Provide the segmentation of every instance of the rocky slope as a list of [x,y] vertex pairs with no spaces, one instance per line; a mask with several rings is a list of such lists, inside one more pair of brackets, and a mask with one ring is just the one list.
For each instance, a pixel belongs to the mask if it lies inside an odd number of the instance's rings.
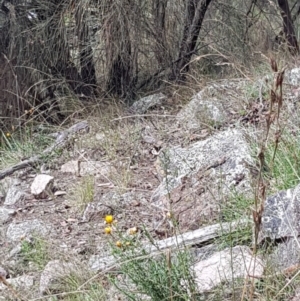
[[[110,246],[111,236],[104,234],[104,216],[111,213],[117,221],[119,231],[125,232],[134,227],[141,233],[139,239],[143,240],[142,229],[147,229],[154,239],[161,242],[160,249],[179,247],[166,239],[172,237],[178,228],[184,236],[192,248],[197,262],[194,267],[200,292],[206,293],[228,279],[248,277],[250,269],[252,277],[261,278],[267,265],[265,257],[261,255],[253,257],[251,246],[251,234],[245,239],[248,245],[242,245],[243,239],[239,239],[233,248],[219,248],[213,241],[219,236],[223,224],[223,234],[239,231],[246,235],[245,229],[252,229],[251,207],[253,203],[254,189],[253,182],[257,176],[256,158],[253,153],[253,146],[259,142],[264,126],[268,104],[263,96],[268,92],[262,81],[228,80],[209,85],[200,91],[176,114],[168,109],[171,99],[161,94],[142,99],[133,105],[129,115],[98,121],[92,116],[87,119],[91,131],[79,136],[70,150],[65,149],[61,157],[57,156],[45,165],[22,169],[1,181],[0,224],[0,277],[12,285],[0,284],[0,300],[14,300],[18,298],[33,300],[57,294],[59,300],[70,300],[62,294],[66,289],[59,286],[70,274],[84,274],[83,281],[72,290],[81,290],[86,280],[97,277],[115,265]],[[270,193],[265,205],[260,240],[288,238],[288,243],[277,245],[271,256],[281,272],[293,268],[297,271],[299,259],[298,249],[300,191],[298,187],[286,191]],[[299,136],[297,97],[295,90],[300,83],[300,72],[298,68],[287,72],[285,86],[284,118],[288,120],[286,130]],[[121,297],[102,277],[99,281],[112,300]],[[249,88],[259,92],[256,97],[248,93]],[[228,222],[233,223],[229,230],[225,230]],[[222,275],[218,272],[221,268],[225,271]]]

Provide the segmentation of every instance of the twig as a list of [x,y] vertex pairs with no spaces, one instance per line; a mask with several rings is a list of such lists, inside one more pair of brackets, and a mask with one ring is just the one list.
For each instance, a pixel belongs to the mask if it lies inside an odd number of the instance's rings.
[[166,115],[150,114],[139,114],[137,115],[132,115],[124,116],[112,119],[111,121],[116,121],[124,119],[132,118],[145,117],[171,117],[176,118],[176,116],[174,115]]

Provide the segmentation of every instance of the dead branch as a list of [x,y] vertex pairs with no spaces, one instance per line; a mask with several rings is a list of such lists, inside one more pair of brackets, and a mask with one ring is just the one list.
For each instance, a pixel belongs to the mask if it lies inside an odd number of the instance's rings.
[[54,143],[47,148],[39,155],[32,156],[31,158],[22,161],[11,167],[4,169],[0,171],[0,180],[14,173],[19,170],[32,166],[39,162],[42,162],[45,155],[49,155],[54,151],[59,151],[65,148],[71,141],[74,137],[74,134],[82,133],[83,132],[87,133],[89,130],[89,126],[87,121],[83,121],[76,124],[62,132],[56,133],[56,138]]

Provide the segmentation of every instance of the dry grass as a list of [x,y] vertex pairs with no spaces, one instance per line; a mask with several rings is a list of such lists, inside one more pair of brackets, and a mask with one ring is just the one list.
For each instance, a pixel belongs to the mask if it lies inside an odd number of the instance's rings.
[[[153,166],[156,159],[155,152],[172,145],[193,143],[188,132],[178,133],[173,117],[165,118],[163,114],[174,115],[189,102],[191,96],[222,77],[247,79],[249,84],[237,101],[237,110],[242,116],[256,100],[270,101],[269,94],[270,88],[262,78],[268,73],[264,54],[269,53],[269,37],[275,35],[274,26],[279,22],[278,17],[263,15],[253,26],[253,31],[249,32],[248,41],[244,48],[240,48],[245,32],[243,21],[245,14],[238,1],[225,2],[211,8],[210,16],[217,11],[222,13],[222,20],[211,17],[203,25],[204,38],[200,44],[209,44],[193,60],[187,82],[183,85],[167,82],[164,91],[168,96],[168,101],[160,108],[153,109],[150,116],[127,117],[126,108],[118,98],[97,99],[98,104],[90,103],[84,107],[66,86],[64,81],[60,82],[60,89],[66,89],[66,96],[60,98],[61,112],[68,116],[67,121],[62,127],[78,118],[88,119],[91,129],[90,133],[76,141],[74,151],[64,153],[64,160],[70,158],[87,162],[98,161],[111,164],[111,172],[101,177],[85,176],[68,180],[65,175],[56,175],[61,182],[67,181],[66,188],[72,202],[67,204],[57,202],[59,215],[55,212],[49,218],[61,231],[69,251],[76,249],[85,260],[92,254],[106,254],[111,251],[124,262],[122,274],[117,271],[95,274],[89,272],[87,267],[76,263],[76,271],[60,280],[54,291],[45,296],[46,300],[83,301],[129,299],[128,295],[135,287],[128,280],[129,276],[138,284],[155,300],[191,300],[179,282],[175,282],[181,294],[175,296],[172,284],[170,288],[171,271],[190,280],[186,263],[172,270],[170,260],[167,256],[161,256],[157,261],[146,254],[142,260],[127,259],[123,249],[115,247],[104,234],[103,216],[99,216],[79,229],[74,221],[80,220],[83,211],[89,203],[100,200],[102,196],[113,189],[120,195],[130,191],[136,193],[135,199],[127,201],[117,199],[117,206],[111,201],[111,207],[119,221],[118,226],[122,238],[127,229],[135,226],[149,228],[148,239],[157,239],[154,229],[167,213],[153,207],[147,198],[162,179]],[[278,129],[270,120],[267,129],[260,125],[249,129],[250,143],[259,149],[259,177],[252,189],[257,192],[252,199],[237,197],[229,200],[221,209],[227,221],[247,217],[252,211],[257,233],[266,195],[259,194],[259,187],[266,184],[263,156],[268,165],[272,165],[272,180],[269,184],[267,194],[299,184],[298,128],[299,124],[298,108],[290,110],[284,102],[280,112],[280,143],[272,138]],[[292,297],[300,278],[297,274],[286,276],[273,269],[271,261],[263,277],[249,282],[240,280],[233,284],[223,283],[211,293],[192,299],[216,301],[253,300],[259,301],[276,300],[287,300]],[[47,143],[45,134],[38,135],[37,142],[32,143],[32,132],[35,128],[33,121],[45,118],[37,106],[37,114],[24,123],[22,139],[14,135],[7,137],[6,132],[2,133],[0,156],[0,169],[42,150]],[[26,263],[20,271],[33,272],[38,265],[41,269],[50,258],[73,262],[72,257],[56,245],[49,246],[43,240],[33,244],[22,243],[21,259]],[[154,51],[148,51],[153,36],[146,38],[142,33],[140,39],[133,40],[133,45],[142,53],[138,60],[142,79],[155,71],[158,62]],[[252,243],[251,228],[247,228],[232,235],[224,236],[217,242],[220,249],[230,246]],[[124,13],[116,27],[107,26],[112,22],[111,15],[107,13],[106,33],[110,48],[117,39],[119,51],[122,47],[116,28],[124,25]],[[178,27],[173,27],[171,18],[167,29],[172,33],[166,42],[169,46],[178,43]],[[218,130],[204,110],[199,116],[203,125],[213,133]],[[118,54],[116,50],[105,62],[99,60],[100,70],[107,73],[106,66],[111,67]],[[36,72],[34,79],[49,81],[51,87],[57,82],[49,75]],[[291,58],[278,48],[272,55],[276,58],[281,57],[284,62]],[[175,232],[166,221],[162,226],[167,236]],[[133,294],[132,300],[148,300],[143,294]],[[107,276],[117,285],[122,282],[121,291],[113,288]],[[144,138],[148,135],[155,139],[156,143],[149,143]],[[139,248],[146,240],[144,235],[143,240],[133,241]],[[117,7],[117,14],[122,14],[118,0],[112,7]],[[131,13],[129,28],[137,21]],[[175,12],[178,18],[182,18],[182,11],[177,8]],[[148,276],[155,281],[155,288],[151,288]],[[147,88],[152,90],[157,88],[155,81]],[[42,211],[40,207],[32,215],[38,216]],[[123,32],[123,37],[133,38],[128,32]],[[42,300],[34,297],[28,297],[26,301]],[[131,255],[138,256],[140,250],[135,249]],[[163,294],[153,298],[156,291]],[[181,9],[184,2],[177,0]],[[61,241],[58,236],[55,241],[58,245]],[[64,13],[57,17],[65,19]],[[139,11],[152,25],[143,12]],[[48,50],[46,44],[42,51]],[[268,135],[260,136],[267,131]],[[57,56],[53,61],[59,61]],[[263,33],[258,37],[257,32]],[[30,102],[32,98],[25,99]]]

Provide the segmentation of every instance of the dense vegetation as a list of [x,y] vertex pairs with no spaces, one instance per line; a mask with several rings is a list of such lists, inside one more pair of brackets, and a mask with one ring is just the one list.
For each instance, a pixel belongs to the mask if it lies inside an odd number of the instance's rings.
[[46,1],[2,0],[0,7],[0,62],[1,66],[0,97],[0,111],[2,125],[20,127],[30,118],[58,123],[88,100],[100,101],[110,96],[131,104],[142,93],[154,91],[167,83],[187,81],[204,75],[239,76],[246,76],[254,65],[258,64],[261,59],[258,53],[266,54],[279,51],[286,54],[296,55],[299,50],[297,42],[300,6],[297,0],[260,1],[250,0],[109,0],[102,1],[92,0],[54,0]]

